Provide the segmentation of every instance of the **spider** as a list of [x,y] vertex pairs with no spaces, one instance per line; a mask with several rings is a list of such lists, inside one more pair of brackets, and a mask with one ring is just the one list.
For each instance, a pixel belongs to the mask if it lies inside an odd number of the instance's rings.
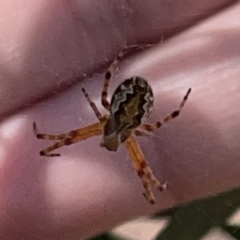
[[58,153],[52,153],[54,150],[66,145],[74,144],[74,143],[85,140],[98,135],[102,135],[102,139],[100,145],[110,151],[116,151],[123,142],[130,156],[133,165],[142,181],[145,191],[143,195],[151,204],[155,204],[155,198],[151,188],[151,184],[162,191],[166,188],[166,183],[163,184],[157,180],[148,164],[142,151],[135,137],[149,134],[180,114],[180,112],[184,105],[191,91],[191,88],[189,88],[178,109],[160,121],[153,124],[145,123],[152,109],[154,100],[152,88],[148,83],[147,80],[139,76],[134,76],[124,81],[118,86],[113,94],[110,103],[107,99],[109,83],[113,72],[116,68],[120,60],[124,56],[124,51],[121,51],[117,57],[112,63],[105,74],[105,79],[101,97],[101,102],[103,106],[109,113],[108,115],[102,115],[95,104],[91,99],[89,95],[84,88],[82,90],[89,104],[99,121],[95,123],[82,128],[65,133],[57,135],[38,133],[37,127],[36,123],[33,123],[33,129],[35,136],[39,139],[55,140],[56,142],[52,145],[44,150],[40,151],[40,155],[54,157],[61,155]]

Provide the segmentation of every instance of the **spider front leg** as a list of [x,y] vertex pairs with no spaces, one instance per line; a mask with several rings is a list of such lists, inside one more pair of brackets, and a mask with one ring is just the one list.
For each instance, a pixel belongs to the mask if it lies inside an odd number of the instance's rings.
[[130,155],[132,162],[134,166],[137,171],[138,175],[142,180],[145,191],[143,194],[146,199],[152,204],[156,203],[155,202],[155,198],[151,188],[151,183],[161,191],[163,191],[166,187],[166,182],[165,184],[161,184],[154,175],[151,170],[146,161],[143,153],[138,143],[133,136],[132,134],[124,143]]
[[[189,88],[182,101],[178,109],[173,112],[160,121],[156,122],[155,124],[151,124],[145,123],[141,125],[141,128],[145,129],[147,131],[152,131],[161,127],[161,126],[174,118],[176,118],[180,113],[186,102],[191,91],[191,88]],[[140,133],[139,135],[141,135]]]
[[91,137],[102,134],[102,128],[104,123],[103,122],[100,122],[84,127],[80,129],[74,130],[67,133],[56,135],[48,134],[38,133],[36,123],[33,123],[33,129],[35,136],[39,139],[56,140],[57,142],[51,146],[41,151],[40,150],[40,155],[43,156],[48,156],[53,157],[60,156],[60,154],[58,153],[50,153],[53,151],[63,146],[73,144],[80,141],[85,140]]

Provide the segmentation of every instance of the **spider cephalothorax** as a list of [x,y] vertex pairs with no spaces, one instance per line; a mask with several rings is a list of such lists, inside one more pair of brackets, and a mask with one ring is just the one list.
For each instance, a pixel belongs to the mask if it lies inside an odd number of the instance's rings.
[[123,143],[128,151],[134,167],[142,181],[145,191],[143,194],[148,201],[152,204],[156,202],[151,187],[152,184],[162,192],[165,188],[166,184],[161,184],[154,175],[146,160],[144,155],[135,137],[143,135],[161,127],[165,123],[179,115],[192,89],[188,90],[181,103],[178,109],[160,121],[153,124],[150,124],[145,122],[151,112],[153,104],[153,92],[149,84],[144,78],[137,76],[128,79],[119,85],[112,96],[110,104],[107,99],[109,82],[113,71],[116,67],[120,59],[123,55],[122,51],[111,65],[106,73],[105,78],[101,101],[105,109],[109,111],[109,115],[102,116],[97,107],[88,94],[85,89],[82,89],[84,94],[99,122],[87,126],[70,132],[57,135],[38,133],[36,123],[33,124],[34,132],[37,138],[42,139],[55,140],[56,142],[51,146],[44,150],[40,151],[40,155],[49,156],[60,156],[60,153],[52,153],[54,150],[63,146],[72,144],[98,135],[102,135],[102,140],[100,145],[111,151],[116,151],[121,143]]

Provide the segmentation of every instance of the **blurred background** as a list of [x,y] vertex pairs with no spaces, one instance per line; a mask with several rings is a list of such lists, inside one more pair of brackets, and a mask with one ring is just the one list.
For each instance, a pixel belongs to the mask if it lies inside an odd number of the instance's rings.
[[228,192],[219,194],[219,195],[205,199],[194,201],[182,206],[163,212],[156,213],[155,215],[142,217],[136,219],[117,227],[110,232],[104,233],[88,240],[240,240],[240,188]]

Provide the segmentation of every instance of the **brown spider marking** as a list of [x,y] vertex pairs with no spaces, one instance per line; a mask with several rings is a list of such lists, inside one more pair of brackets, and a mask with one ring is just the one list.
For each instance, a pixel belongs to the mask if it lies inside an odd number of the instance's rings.
[[102,135],[102,139],[100,145],[111,151],[116,151],[123,142],[129,153],[133,165],[142,181],[145,191],[143,195],[151,204],[155,204],[155,198],[150,185],[154,186],[162,192],[166,187],[166,183],[162,184],[157,180],[148,164],[135,136],[150,135],[152,131],[161,127],[161,126],[179,115],[191,91],[191,87],[187,92],[182,101],[178,109],[174,111],[162,120],[152,124],[145,123],[152,110],[154,98],[152,88],[145,79],[139,76],[135,76],[125,80],[125,81],[118,86],[112,96],[111,102],[107,101],[109,83],[113,72],[126,51],[122,51],[110,66],[105,75],[105,79],[101,97],[102,104],[107,111],[109,111],[109,115],[102,116],[96,105],[91,99],[85,89],[82,90],[89,104],[99,121],[98,122],[82,128],[58,135],[46,134],[38,133],[36,123],[33,124],[34,135],[39,139],[55,140],[56,142],[51,146],[41,151],[40,150],[40,155],[53,157],[61,155],[58,153],[52,153],[54,150],[66,145],[74,144],[74,143],[85,140],[94,136]]

